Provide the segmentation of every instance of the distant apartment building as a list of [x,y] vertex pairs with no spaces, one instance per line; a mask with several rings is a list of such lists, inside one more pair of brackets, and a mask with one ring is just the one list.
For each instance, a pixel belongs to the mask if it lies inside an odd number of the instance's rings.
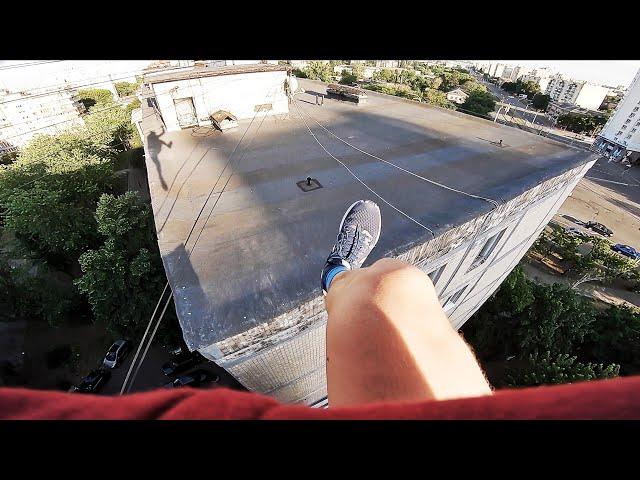
[[505,81],[514,82],[530,72],[528,68],[515,65],[516,66],[506,65],[502,72],[501,80]]
[[463,104],[467,99],[469,95],[463,90],[461,88],[457,88],[453,90],[452,90],[447,93],[447,100],[457,104]]
[[0,150],[4,152],[14,150],[25,145],[37,134],[55,134],[78,125],[83,125],[83,121],[80,115],[83,110],[83,106],[75,100],[72,92],[67,90],[60,90],[52,92],[32,94],[17,92],[12,93],[5,91],[0,93]]
[[607,88],[589,83],[585,81],[577,81],[559,74],[552,77],[546,89],[545,93],[550,96],[551,100],[560,103],[570,103],[588,109],[598,109],[608,92]]
[[504,72],[504,70],[507,66],[505,64],[497,63],[491,63],[489,66],[488,71],[486,72],[490,77],[494,77],[501,78]]
[[381,68],[398,68],[400,62],[397,60],[376,60],[375,62],[375,66]]
[[602,116],[603,112],[596,110],[583,108],[571,103],[562,103],[551,101],[548,106],[546,111],[546,115],[553,119],[557,119],[561,115],[570,114],[570,113],[583,115],[598,116]]
[[640,69],[628,89],[626,94],[619,103],[616,110],[604,126],[594,145],[599,152],[616,161],[626,161],[637,164],[640,159]]
[[522,75],[519,79],[523,82],[533,82],[539,86],[541,92],[545,92],[554,74],[549,69],[545,68],[539,68],[530,71]]

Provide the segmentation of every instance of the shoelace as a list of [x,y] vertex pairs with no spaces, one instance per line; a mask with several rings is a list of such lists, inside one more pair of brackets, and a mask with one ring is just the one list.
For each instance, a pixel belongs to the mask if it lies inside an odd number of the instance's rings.
[[[363,230],[359,226],[354,229],[349,228],[344,231],[339,233],[336,244],[336,252],[346,259],[350,257],[354,259],[358,259],[362,250],[368,247],[372,239],[371,235],[367,231]],[[344,251],[348,248],[348,251]]]

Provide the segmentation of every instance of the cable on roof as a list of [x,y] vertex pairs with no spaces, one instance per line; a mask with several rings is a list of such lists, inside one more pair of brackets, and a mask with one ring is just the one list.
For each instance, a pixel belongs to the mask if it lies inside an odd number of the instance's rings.
[[497,208],[500,204],[498,202],[492,199],[466,192],[446,185],[417,174],[398,165],[365,151],[341,138],[328,129],[301,107],[299,107],[308,117],[329,134],[352,148],[366,155],[385,163],[422,180],[440,187],[472,198],[485,201],[493,205],[493,209]]
[[[362,180],[344,163],[339,159],[328,151],[311,130],[305,119],[303,114],[300,114],[301,118],[310,134],[318,144],[327,154],[341,165],[360,183],[368,190],[390,207],[408,219],[429,232],[435,239],[435,234],[433,230],[423,224],[406,213],[388,201]],[[300,112],[301,109],[295,101],[293,103]]]

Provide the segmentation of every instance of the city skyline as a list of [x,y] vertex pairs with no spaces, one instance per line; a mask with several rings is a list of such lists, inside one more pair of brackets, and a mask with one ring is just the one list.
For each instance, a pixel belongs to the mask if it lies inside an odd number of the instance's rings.
[[593,83],[615,87],[622,85],[626,87],[630,84],[640,66],[640,60],[562,60],[564,61],[548,60],[477,60],[480,62],[498,62],[511,65],[519,65],[524,67],[535,68],[548,67],[556,73],[562,73],[576,80],[585,80]]

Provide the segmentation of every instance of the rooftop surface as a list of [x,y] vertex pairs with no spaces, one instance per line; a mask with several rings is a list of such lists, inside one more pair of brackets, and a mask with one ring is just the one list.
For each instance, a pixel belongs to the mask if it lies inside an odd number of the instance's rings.
[[[319,280],[320,270],[335,239],[337,226],[346,208],[359,198],[377,199],[314,141],[293,104],[288,115],[263,117],[239,122],[239,127],[222,133],[204,127],[165,133],[150,109],[145,107],[143,124],[148,152],[147,167],[159,244],[188,347],[197,349],[259,325],[321,294]],[[325,93],[323,83],[299,80],[308,93],[297,95],[297,105],[340,137],[359,148],[416,173],[455,188],[503,202],[542,182],[591,159],[589,153],[522,131],[460,113],[370,92],[365,105],[325,98],[323,106],[315,105],[315,92]],[[492,209],[492,204],[437,187],[363,154],[327,134],[311,120],[306,119],[321,143],[379,194],[438,235]],[[382,236],[365,265],[389,254],[429,240],[433,235],[378,200],[382,214]],[[322,188],[305,193],[295,184],[309,176],[319,181]],[[185,241],[201,208],[203,213],[185,247]]]

